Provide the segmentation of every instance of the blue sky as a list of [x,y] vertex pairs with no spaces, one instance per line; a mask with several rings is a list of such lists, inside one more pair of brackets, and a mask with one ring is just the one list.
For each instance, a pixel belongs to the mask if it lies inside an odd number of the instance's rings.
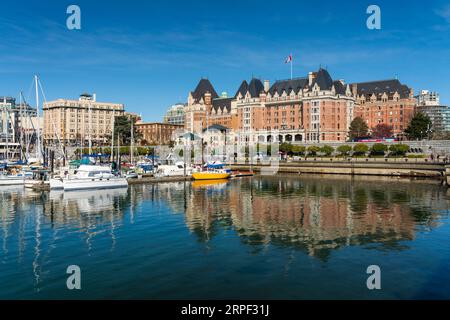
[[[124,103],[128,111],[142,113],[146,121],[160,121],[168,106],[179,101],[186,101],[188,92],[194,89],[201,76],[209,78],[219,93],[225,91],[234,94],[242,80],[254,76],[269,80],[284,79],[290,76],[289,66],[284,64],[284,60],[291,51],[294,55],[294,76],[301,76],[318,69],[319,65],[326,66],[332,77],[350,82],[397,78],[416,90],[428,89],[440,92],[442,103],[450,104],[450,2],[446,1],[300,1],[186,1],[92,1],[42,1],[3,1],[0,7],[0,95],[17,96],[21,89],[31,100],[30,87],[34,73],[40,74],[47,100],[59,98],[77,98],[81,92],[96,92],[98,100]],[[369,30],[366,26],[366,9],[372,3],[381,7],[382,30]],[[66,28],[66,9],[72,3],[81,7],[81,30],[71,31]]]

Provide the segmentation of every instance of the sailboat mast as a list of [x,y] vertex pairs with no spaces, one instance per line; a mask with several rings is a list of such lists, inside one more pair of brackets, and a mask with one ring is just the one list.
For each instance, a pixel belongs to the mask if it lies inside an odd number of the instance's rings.
[[[22,127],[22,131],[25,127],[26,128],[25,135],[25,159],[28,159],[30,156],[29,152],[30,138],[28,130],[33,129],[34,127],[31,121],[29,113],[27,109],[25,113],[24,111],[24,116],[25,126]],[[24,97],[23,94],[23,92],[21,90],[20,96],[25,106],[28,106],[27,102]]]
[[111,162],[113,162],[114,158],[114,151],[113,153],[114,145],[114,134],[115,118],[115,113],[113,110],[112,119],[112,128],[111,145],[111,154],[110,159],[111,157]]
[[119,170],[120,168],[120,146],[119,133],[118,131],[117,144],[117,164]]
[[9,124],[8,122],[10,121],[8,109],[6,105],[6,97],[4,100],[4,110],[6,122],[6,135],[5,154],[5,158],[8,163],[9,157]]
[[42,154],[41,145],[40,126],[40,119],[39,104],[39,100],[38,81],[38,77],[39,76],[35,75],[35,85],[36,101],[37,121],[37,138],[36,157],[37,159],[41,159]]
[[131,141],[130,152],[131,158],[130,162],[131,160],[131,165],[133,165],[133,154],[134,148],[133,150],[134,144],[134,137],[133,122],[134,122],[132,117],[130,117],[131,125]]
[[22,92],[20,92],[19,97],[19,120],[20,126],[19,130],[20,138],[20,160],[23,160],[23,137],[24,123],[23,125],[24,118],[22,100]]
[[89,154],[89,158],[92,154],[92,144],[91,135],[92,125],[91,108],[91,101],[89,100],[88,104],[89,122],[89,152],[88,150]]

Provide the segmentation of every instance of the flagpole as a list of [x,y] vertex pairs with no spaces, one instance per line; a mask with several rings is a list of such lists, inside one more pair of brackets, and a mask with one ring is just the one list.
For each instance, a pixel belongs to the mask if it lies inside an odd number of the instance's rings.
[[293,59],[291,55],[291,81],[293,78]]

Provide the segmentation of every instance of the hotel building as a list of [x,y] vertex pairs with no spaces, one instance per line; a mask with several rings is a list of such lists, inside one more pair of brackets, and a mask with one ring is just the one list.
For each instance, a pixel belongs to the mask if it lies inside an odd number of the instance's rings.
[[195,90],[189,93],[185,126],[187,131],[195,133],[201,133],[203,129],[215,124],[229,128],[234,134],[235,142],[270,142],[274,141],[283,142],[314,142],[343,141],[347,139],[348,128],[353,118],[355,98],[348,84],[341,80],[333,80],[327,70],[321,68],[316,72],[310,72],[307,77],[288,80],[276,81],[271,87],[268,80],[262,81],[253,77],[249,83],[244,79],[233,98],[223,94],[219,97],[209,80],[202,78]]
[[85,93],[77,100],[60,99],[44,103],[43,109],[44,117],[44,126],[43,135],[44,141],[48,144],[52,144],[59,140],[65,145],[87,145],[90,137],[93,145],[104,145],[109,143],[112,132],[113,118],[124,114],[124,105],[117,103],[100,102],[96,100],[96,94],[91,95]]
[[383,123],[391,126],[394,136],[401,138],[403,137],[403,132],[408,126],[415,113],[416,105],[416,101],[413,90],[396,79],[368,82],[354,83],[351,85],[352,91],[356,98],[355,117],[358,116],[364,119],[370,130],[377,125]]

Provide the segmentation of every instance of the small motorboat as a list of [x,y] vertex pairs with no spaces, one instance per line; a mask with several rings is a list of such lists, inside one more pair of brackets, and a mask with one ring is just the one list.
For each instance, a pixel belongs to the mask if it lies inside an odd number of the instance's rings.
[[68,191],[88,189],[107,189],[128,187],[128,183],[125,177],[116,176],[112,173],[112,169],[108,166],[88,165],[81,165],[77,170],[75,175],[66,177],[62,179],[62,182],[64,191]]
[[24,181],[24,176],[19,174],[20,175],[12,175],[0,174],[0,185],[4,186],[19,185],[24,185],[25,179]]
[[125,175],[125,178],[128,179],[138,179],[139,175],[133,170],[128,171]]
[[7,164],[5,163],[6,164],[2,164],[0,174],[0,185],[4,186],[17,185],[24,185],[25,174],[22,172],[15,169],[17,168],[7,169]]
[[232,178],[245,177],[254,176],[254,173],[251,171],[233,171],[231,175]]

